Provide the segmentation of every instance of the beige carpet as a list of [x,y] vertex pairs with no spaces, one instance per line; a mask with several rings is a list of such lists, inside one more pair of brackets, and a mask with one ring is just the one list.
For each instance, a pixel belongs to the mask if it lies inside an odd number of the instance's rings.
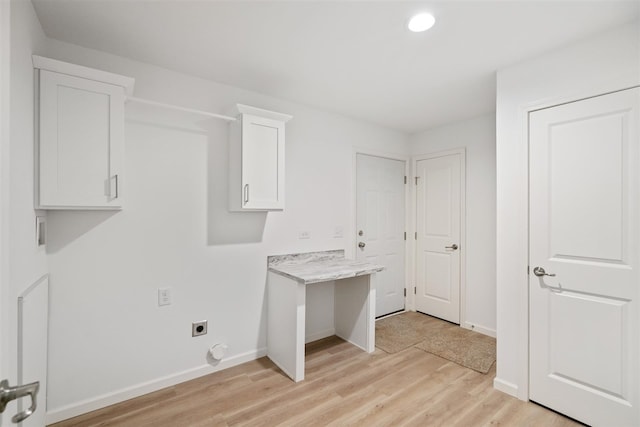
[[463,328],[430,316],[413,312],[407,312],[376,321],[376,346],[388,353],[395,353],[412,346],[436,355],[482,373],[487,373],[496,359],[496,346],[494,338],[472,331]]
[[419,343],[436,331],[451,325],[447,322],[420,313],[412,312],[406,312],[401,314],[395,315],[376,321],[376,346],[388,353],[395,353]]

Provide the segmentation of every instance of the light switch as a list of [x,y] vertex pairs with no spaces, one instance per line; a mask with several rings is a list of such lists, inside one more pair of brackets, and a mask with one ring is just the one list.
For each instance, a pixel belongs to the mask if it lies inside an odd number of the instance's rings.
[[38,247],[46,245],[46,222],[44,216],[36,216],[36,243]]
[[334,230],[333,238],[343,238],[344,234],[344,231],[342,226],[336,226]]

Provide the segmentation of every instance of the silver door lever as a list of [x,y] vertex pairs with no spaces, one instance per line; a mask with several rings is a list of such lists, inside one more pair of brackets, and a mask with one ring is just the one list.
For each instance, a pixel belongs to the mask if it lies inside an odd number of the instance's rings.
[[31,397],[31,406],[27,409],[13,416],[12,419],[13,423],[18,423],[24,420],[34,413],[37,407],[37,402],[36,398],[39,388],[39,382],[36,382],[24,385],[11,387],[7,379],[0,382],[0,414],[5,410],[6,406],[10,401],[29,396]]
[[545,269],[541,267],[535,267],[533,270],[534,275],[538,277],[542,277],[545,276],[553,277],[557,276],[554,274],[550,274],[546,273]]
[[449,249],[456,250],[458,249],[458,245],[457,244],[453,244],[450,246],[445,246],[445,249]]

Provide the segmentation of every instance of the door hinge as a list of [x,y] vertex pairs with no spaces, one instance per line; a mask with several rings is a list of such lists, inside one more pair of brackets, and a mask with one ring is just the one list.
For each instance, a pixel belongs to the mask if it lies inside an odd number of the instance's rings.
[[405,287],[404,289],[404,296],[405,298],[407,294],[406,289]]
[[527,275],[531,274],[530,273],[530,266],[527,266]]
[[404,184],[407,184],[407,176],[404,176]]
[[418,185],[418,178],[420,177],[416,176],[415,179],[415,185]]
[[417,240],[417,232],[418,231],[414,232],[414,239]]
[[405,230],[404,235],[404,239],[406,242],[407,238],[407,234]]
[[417,294],[417,287],[414,287],[414,294]]

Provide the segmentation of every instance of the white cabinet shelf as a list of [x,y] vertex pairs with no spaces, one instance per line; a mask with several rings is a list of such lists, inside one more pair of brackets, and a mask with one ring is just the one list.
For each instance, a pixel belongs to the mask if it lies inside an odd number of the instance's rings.
[[38,70],[39,91],[38,96],[38,128],[37,207],[43,209],[121,209],[123,200],[124,164],[124,107],[126,92],[132,93],[134,79],[50,59],[33,56],[34,67]]
[[290,120],[293,116],[239,104],[237,106],[238,120],[230,124],[230,179],[229,202],[231,211],[258,211],[283,210],[285,197],[285,123]]

